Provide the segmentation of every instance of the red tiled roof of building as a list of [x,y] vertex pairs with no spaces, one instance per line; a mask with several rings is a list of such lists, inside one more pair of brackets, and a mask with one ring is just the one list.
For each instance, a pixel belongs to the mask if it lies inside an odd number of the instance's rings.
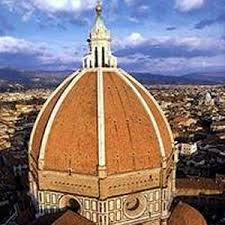
[[175,208],[172,213],[171,217],[170,217],[168,225],[207,225],[207,223],[199,211],[198,211],[189,205],[185,203],[181,203],[181,201]]
[[176,188],[179,189],[202,189],[215,190],[215,189],[219,190],[223,190],[224,188],[224,187],[223,183],[219,182],[217,182],[213,179],[207,178],[203,178],[199,177],[195,178],[196,177],[192,177],[190,178],[181,178],[176,180]]
[[53,221],[52,225],[94,225],[94,223],[90,221],[78,214],[71,211],[68,211],[66,212],[54,222]]
[[82,216],[78,214],[73,212],[73,211],[68,210],[65,212],[60,212],[62,213],[43,215],[45,216],[40,217],[31,223],[31,225],[94,225],[94,223],[88,220]]

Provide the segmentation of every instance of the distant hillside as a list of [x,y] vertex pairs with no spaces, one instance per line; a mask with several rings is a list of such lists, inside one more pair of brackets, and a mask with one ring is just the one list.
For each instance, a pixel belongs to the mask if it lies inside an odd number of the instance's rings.
[[134,76],[140,81],[144,83],[151,84],[191,84],[208,85],[225,84],[225,72],[223,73],[212,73],[208,74],[204,73],[196,73],[188,74],[181,76],[172,76],[160,75],[156,75],[148,73],[133,73]]
[[2,68],[4,69],[0,69],[0,80],[5,81],[14,82],[23,83],[27,83],[29,82],[29,78],[27,78],[25,74],[23,72],[9,68]]
[[[63,71],[20,71],[9,68],[0,69],[0,91],[10,90],[14,89],[43,88],[53,88],[59,84],[64,78],[73,72],[69,70]],[[138,80],[143,83],[151,85],[159,84],[180,85],[178,84],[208,85],[225,84],[225,73],[219,72],[221,73],[194,73],[188,74],[181,76],[169,76],[156,74],[146,73],[130,73]]]
[[63,78],[68,75],[72,73],[73,72],[72,70],[56,71],[45,71],[39,70],[41,71],[26,71],[26,76],[35,77],[41,77],[39,78],[48,77],[54,77]]
[[20,71],[9,68],[2,68],[4,69],[0,69],[0,92],[18,90],[20,90],[32,88],[53,88],[57,86],[67,75],[72,73],[72,71]]
[[192,79],[190,80],[196,81],[213,82],[225,83],[225,72],[215,72],[211,73],[195,73],[184,75],[183,78]]

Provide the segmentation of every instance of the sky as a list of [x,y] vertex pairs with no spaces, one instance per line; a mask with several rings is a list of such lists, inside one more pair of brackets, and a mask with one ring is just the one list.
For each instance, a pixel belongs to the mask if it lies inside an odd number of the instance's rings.
[[[148,72],[156,74],[175,75],[197,72],[214,72],[225,71],[225,0],[103,0],[103,14],[106,25],[111,32],[113,53],[118,57],[119,66],[131,72]],[[25,70],[74,70],[81,66],[82,57],[88,52],[86,40],[95,20],[95,9],[96,0],[0,0],[0,67],[8,67]]]

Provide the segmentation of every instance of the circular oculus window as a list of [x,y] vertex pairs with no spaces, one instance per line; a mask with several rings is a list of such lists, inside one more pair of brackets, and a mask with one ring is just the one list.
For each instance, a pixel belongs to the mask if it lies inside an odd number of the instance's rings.
[[138,195],[134,195],[136,196],[131,196],[126,199],[124,203],[124,209],[125,215],[129,218],[135,218],[139,217],[143,214],[146,209],[146,198],[144,196]]

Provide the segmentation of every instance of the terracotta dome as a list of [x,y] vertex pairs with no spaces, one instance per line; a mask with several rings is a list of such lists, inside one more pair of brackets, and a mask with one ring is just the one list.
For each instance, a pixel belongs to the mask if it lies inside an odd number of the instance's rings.
[[207,223],[199,211],[198,211],[189,205],[185,203],[180,202],[173,211],[168,224],[171,225],[207,225]]
[[[58,198],[56,207],[61,209],[65,206],[66,198],[75,198],[79,201],[80,196],[96,198],[100,201],[113,197],[125,195],[148,190],[154,190],[163,187],[168,191],[168,200],[175,191],[175,164],[177,160],[177,155],[174,150],[172,133],[169,125],[161,109],[155,100],[144,87],[131,76],[117,66],[117,59],[113,54],[111,48],[111,35],[104,23],[101,10],[98,9],[95,22],[88,39],[89,51],[83,58],[82,68],[70,76],[57,88],[46,102],[38,116],[31,135],[29,152],[31,193],[37,198],[39,193],[45,190],[67,194]],[[132,214],[132,220],[135,214],[144,213],[147,201],[143,200],[143,206]],[[101,3],[97,2],[97,9],[102,8]],[[139,202],[142,195],[134,197]],[[38,210],[42,213],[42,207]],[[80,200],[81,205],[84,200]]]
[[[178,158],[178,153],[174,147],[173,136],[168,122],[158,104],[149,92],[129,74],[117,67],[117,59],[111,52],[111,35],[103,22],[101,1],[97,1],[96,21],[88,39],[89,51],[83,58],[82,68],[67,78],[52,94],[43,107],[34,125],[30,140],[29,151],[29,173],[30,191],[38,216],[66,209],[70,209],[96,224],[132,224],[143,223],[166,224],[171,213],[171,207],[175,193],[176,165]],[[183,224],[189,225],[191,223],[185,223],[185,218],[189,221],[187,216],[198,215],[193,209],[186,206],[179,206],[174,211],[170,220],[170,225]],[[71,214],[67,214],[58,221],[62,223],[74,218]]]
[[98,165],[102,165],[100,161],[105,161],[105,168],[107,175],[117,174],[155,168],[160,168],[164,160],[170,157],[173,152],[173,140],[171,131],[167,121],[160,108],[154,99],[145,88],[141,85],[131,76],[119,69],[108,69],[102,69],[102,84],[99,79],[97,69],[86,69],[73,74],[64,81],[53,93],[44,106],[37,119],[32,133],[30,145],[30,154],[34,163],[38,165],[41,170],[65,172],[71,171],[73,173],[98,176]]

